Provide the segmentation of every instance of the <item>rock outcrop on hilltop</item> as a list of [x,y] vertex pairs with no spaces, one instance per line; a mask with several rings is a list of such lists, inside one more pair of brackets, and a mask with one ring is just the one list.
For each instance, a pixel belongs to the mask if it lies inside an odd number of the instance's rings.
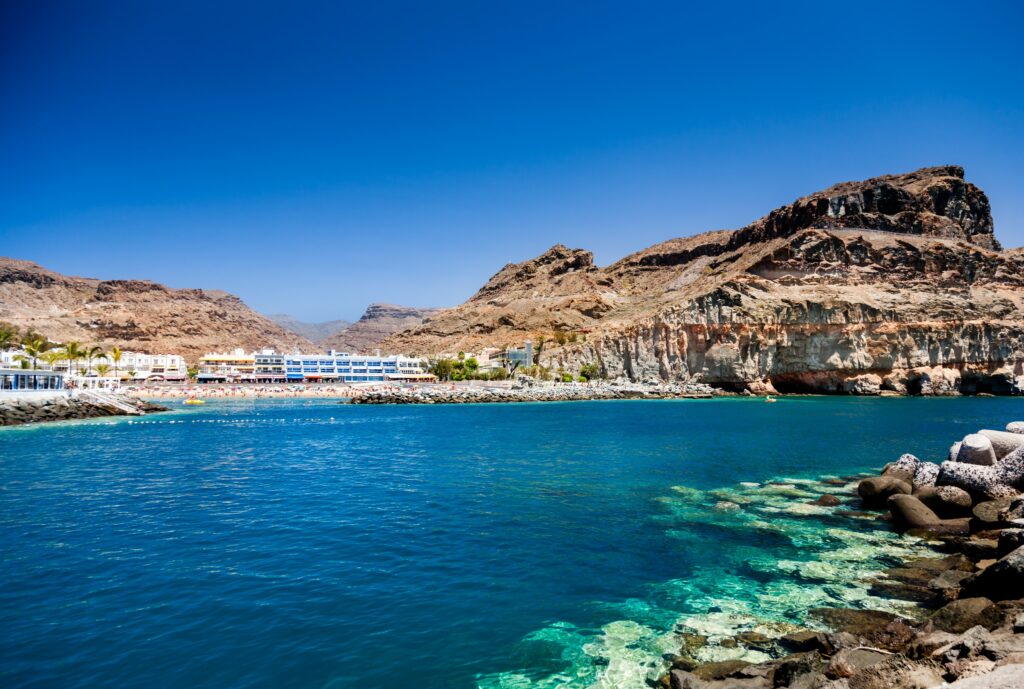
[[182,354],[192,361],[207,352],[235,348],[273,347],[287,351],[297,348],[316,349],[309,341],[285,329],[247,307],[238,297],[223,292],[198,289],[173,289],[157,283],[139,280],[102,280],[62,275],[27,261],[0,258],[0,320],[37,332],[57,342],[76,341],[108,347],[114,345],[133,351]]
[[[935,394],[1024,392],[1024,249],[1002,251],[994,235],[988,200],[982,191],[965,180],[962,168],[947,166],[841,184],[802,198],[739,230],[711,232],[661,243],[600,269],[589,252],[558,245],[536,259],[504,267],[469,300],[383,342],[386,349],[427,354],[515,344],[527,338],[542,342],[539,364],[573,371],[585,363],[598,363],[607,377],[669,381],[690,380],[735,389],[875,394],[882,391]],[[550,340],[559,330],[577,335],[562,345]]]
[[369,306],[358,321],[321,340],[320,344],[326,349],[346,352],[367,353],[380,346],[381,342],[391,335],[421,324],[439,309],[421,308],[376,303]]

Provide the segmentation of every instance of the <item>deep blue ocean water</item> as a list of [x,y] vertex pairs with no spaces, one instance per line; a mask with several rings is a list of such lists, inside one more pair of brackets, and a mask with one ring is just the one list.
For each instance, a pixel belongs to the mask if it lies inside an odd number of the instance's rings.
[[1024,401],[1016,399],[807,398],[784,398],[776,404],[744,399],[396,407],[340,405],[330,401],[217,401],[139,420],[92,421],[0,430],[0,687],[417,687],[421,688],[639,686],[676,642],[672,630],[680,623],[714,637],[717,626],[797,623],[807,606],[866,594],[851,572],[878,556],[879,545],[911,547],[875,525],[806,505],[823,487],[803,480],[875,469],[906,451],[937,460],[963,434],[1024,417]]

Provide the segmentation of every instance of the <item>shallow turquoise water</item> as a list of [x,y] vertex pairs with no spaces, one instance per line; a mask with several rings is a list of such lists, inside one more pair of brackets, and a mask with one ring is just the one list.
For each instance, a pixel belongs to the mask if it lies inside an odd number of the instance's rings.
[[757,400],[614,402],[515,405],[378,407],[302,401],[219,402],[148,418],[0,430],[0,685],[9,687],[388,687],[408,683],[424,688],[643,686],[643,677],[657,674],[663,653],[678,646],[673,629],[698,631],[712,637],[708,658],[740,653],[715,646],[715,639],[742,629],[782,630],[814,605],[833,603],[896,605],[869,599],[863,574],[894,556],[922,547],[863,521],[805,504],[825,490],[843,494],[848,488],[805,481],[877,468],[905,451],[938,459],[956,436],[1024,417],[1024,401],[1013,399],[908,399],[787,398],[772,406]]

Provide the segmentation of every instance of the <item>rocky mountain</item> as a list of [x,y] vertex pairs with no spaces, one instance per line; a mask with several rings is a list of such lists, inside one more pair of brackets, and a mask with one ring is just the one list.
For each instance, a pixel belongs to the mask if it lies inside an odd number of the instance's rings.
[[62,275],[27,261],[0,257],[0,320],[31,329],[59,342],[75,341],[106,346],[117,345],[130,350],[154,353],[179,353],[193,361],[206,352],[235,348],[274,347],[284,351],[299,348],[315,351],[316,347],[306,339],[284,328],[250,309],[236,296],[223,292],[198,289],[172,289],[157,283],[139,280],[103,280]]
[[[558,245],[533,260],[505,266],[465,304],[434,314],[427,322],[384,340],[385,349],[427,354],[510,345],[533,339],[542,365],[570,370],[595,361],[608,377],[699,381],[730,389],[870,393],[883,390],[932,393],[988,391],[999,393],[1024,392],[1024,249],[1002,251],[995,237],[988,198],[954,165],[839,184],[793,202],[739,230],[712,232],[663,242],[602,268],[594,265],[591,252]],[[570,336],[552,339],[560,330]]]
[[324,348],[350,352],[368,353],[379,346],[387,337],[421,324],[439,309],[407,307],[389,304],[371,304],[357,322],[324,339],[321,343]]
[[284,328],[315,344],[323,342],[351,325],[352,321],[340,320],[334,320],[322,322],[305,322],[287,314],[268,314],[267,318]]

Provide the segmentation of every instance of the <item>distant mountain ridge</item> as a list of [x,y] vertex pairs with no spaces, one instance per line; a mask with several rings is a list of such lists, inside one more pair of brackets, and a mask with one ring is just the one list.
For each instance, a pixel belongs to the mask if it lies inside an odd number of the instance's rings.
[[106,280],[62,275],[28,261],[0,257],[0,320],[38,332],[57,342],[75,341],[107,347],[117,345],[125,349],[151,353],[177,353],[193,362],[205,353],[240,347],[252,350],[261,347],[273,347],[282,351],[302,350],[315,351],[316,347],[309,340],[286,329],[251,309],[235,296],[219,290],[175,289],[146,280]]
[[441,309],[434,308],[422,308],[376,303],[370,305],[358,321],[322,341],[322,345],[327,349],[350,352],[369,353],[374,349],[379,347],[386,338],[411,328],[422,324]]
[[335,320],[320,322],[305,322],[287,314],[270,314],[266,317],[284,328],[306,339],[315,344],[320,344],[351,325],[352,321],[342,320]]

